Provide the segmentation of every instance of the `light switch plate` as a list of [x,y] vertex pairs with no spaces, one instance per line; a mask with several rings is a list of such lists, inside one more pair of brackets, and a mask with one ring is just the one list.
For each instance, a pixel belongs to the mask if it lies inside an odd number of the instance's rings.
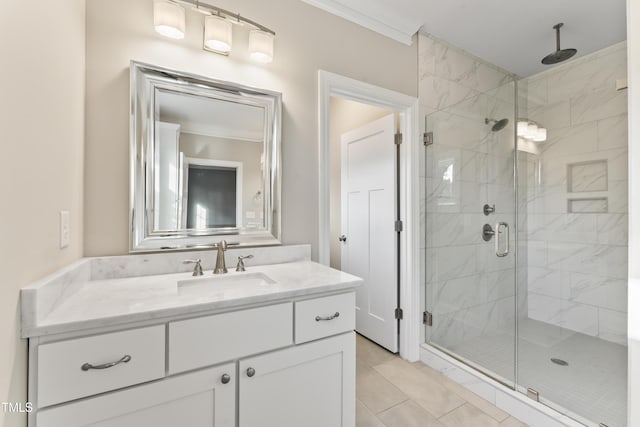
[[64,210],[60,212],[60,248],[62,249],[68,247],[70,243],[70,230],[69,211]]

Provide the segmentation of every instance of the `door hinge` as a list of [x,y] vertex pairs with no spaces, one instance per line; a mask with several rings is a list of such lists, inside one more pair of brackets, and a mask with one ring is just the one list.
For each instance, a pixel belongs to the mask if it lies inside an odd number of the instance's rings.
[[429,146],[433,144],[434,143],[433,132],[425,132],[423,135],[423,142],[425,146]]
[[394,141],[395,145],[401,145],[403,141],[403,138],[402,133],[396,133],[394,136]]
[[428,312],[429,311],[424,311],[423,314],[423,324],[427,325],[428,326],[433,326],[433,317],[432,313]]
[[403,319],[403,310],[399,307],[395,309],[395,319],[399,319],[397,320]]
[[402,232],[403,230],[403,224],[402,220],[396,220],[394,224],[394,228],[396,232]]

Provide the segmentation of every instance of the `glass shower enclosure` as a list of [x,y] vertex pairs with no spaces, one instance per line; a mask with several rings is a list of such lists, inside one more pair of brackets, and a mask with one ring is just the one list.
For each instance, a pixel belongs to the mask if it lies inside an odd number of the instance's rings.
[[[591,99],[592,111],[574,101],[575,93],[560,94],[550,88],[557,83],[552,72],[535,78],[511,81],[426,115],[426,129],[432,143],[425,147],[424,186],[424,243],[425,305],[431,321],[425,328],[425,342],[517,391],[539,398],[540,402],[587,425],[626,426],[626,333],[620,323],[626,320],[626,133],[626,111],[602,111]],[[526,126],[545,127],[545,140],[525,136]],[[568,119],[560,117],[567,101],[570,107]]]

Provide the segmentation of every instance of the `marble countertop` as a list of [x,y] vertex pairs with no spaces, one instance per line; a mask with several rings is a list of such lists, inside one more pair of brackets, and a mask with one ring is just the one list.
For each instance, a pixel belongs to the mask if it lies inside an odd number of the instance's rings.
[[[236,272],[231,269],[225,275],[212,275],[210,270],[200,277],[193,277],[190,272],[99,279],[83,277],[69,281],[70,285],[59,295],[54,303],[47,307],[47,313],[38,312],[39,306],[35,291],[47,286],[34,286],[23,300],[22,336],[26,338],[53,334],[73,332],[95,328],[101,328],[153,320],[167,320],[171,317],[185,315],[198,315],[230,308],[351,289],[360,285],[361,279],[346,273],[306,260],[248,267],[244,273]],[[246,286],[232,279],[244,277],[250,279],[258,277],[255,273],[261,273],[271,279],[270,283],[258,280],[249,280]],[[183,286],[177,284],[184,281],[190,282]]]

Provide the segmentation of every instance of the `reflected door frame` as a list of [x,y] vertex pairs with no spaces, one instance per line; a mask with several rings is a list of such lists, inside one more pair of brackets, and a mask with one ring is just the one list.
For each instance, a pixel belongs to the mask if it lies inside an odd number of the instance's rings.
[[221,160],[189,157],[180,155],[180,170],[179,175],[180,181],[179,185],[180,203],[180,217],[181,223],[186,229],[187,219],[188,193],[188,180],[189,168],[191,165],[195,166],[218,167],[222,168],[235,169],[236,175],[236,227],[239,228],[243,226],[242,200],[243,194],[243,162]]
[[329,138],[330,100],[332,96],[389,109],[399,113],[399,129],[403,136],[399,157],[400,177],[400,217],[403,222],[403,230],[400,234],[400,248],[401,258],[398,266],[400,273],[400,305],[403,311],[399,334],[400,340],[399,353],[402,358],[412,361],[418,361],[421,341],[422,320],[420,294],[420,241],[419,163],[420,147],[418,98],[326,71],[318,70],[318,119],[319,139],[318,144],[319,176],[318,262],[328,266],[330,261],[330,201]]

